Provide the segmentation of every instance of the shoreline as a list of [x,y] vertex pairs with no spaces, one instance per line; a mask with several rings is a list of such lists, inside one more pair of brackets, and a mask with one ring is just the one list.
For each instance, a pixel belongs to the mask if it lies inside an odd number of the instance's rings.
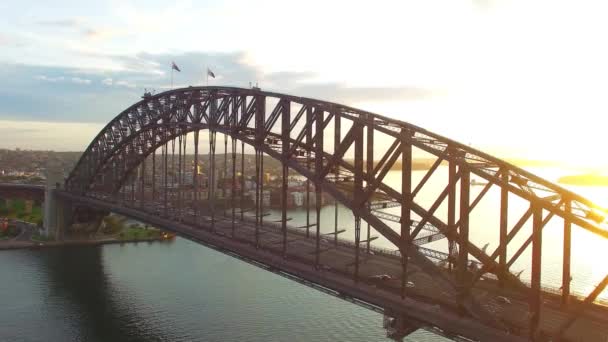
[[28,249],[55,248],[60,247],[89,246],[93,246],[109,244],[135,243],[142,242],[156,242],[173,241],[173,239],[167,239],[159,237],[152,237],[150,238],[127,239],[121,240],[112,238],[108,239],[90,240],[72,240],[50,241],[8,241],[0,242],[0,251],[5,250]]

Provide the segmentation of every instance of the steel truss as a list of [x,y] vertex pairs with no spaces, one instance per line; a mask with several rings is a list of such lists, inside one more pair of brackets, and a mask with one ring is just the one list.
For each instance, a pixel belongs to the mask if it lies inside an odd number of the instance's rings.
[[[307,177],[306,205],[309,209],[311,185],[314,189],[316,221],[311,222],[307,212],[306,234],[316,234],[315,265],[320,266],[322,256],[320,218],[323,191],[353,212],[355,219],[355,247],[356,253],[354,279],[358,281],[360,253],[370,252],[371,227],[393,244],[402,253],[402,297],[407,296],[408,259],[413,259],[438,281],[454,288],[464,312],[480,320],[495,325],[474,303],[470,290],[485,273],[493,273],[503,286],[526,289],[530,294],[530,335],[538,334],[541,297],[541,262],[542,228],[555,216],[564,220],[562,304],[567,305],[570,297],[570,278],[571,232],[573,227],[587,230],[605,239],[608,235],[604,209],[578,195],[495,157],[411,124],[335,103],[251,89],[220,87],[188,87],[146,97],[117,116],[93,140],[66,181],[65,188],[75,195],[105,194],[113,197],[140,172],[140,202],[145,200],[146,159],[151,155],[152,200],[162,199],[162,213],[167,217],[169,196],[175,196],[181,207],[184,200],[181,192],[169,194],[168,174],[169,156],[174,170],[175,139],[178,143],[178,178],[172,181],[182,189],[186,155],[186,136],[194,131],[194,164],[198,166],[199,130],[209,129],[209,199],[212,230],[215,222],[216,172],[215,159],[216,133],[231,137],[231,198],[232,234],[235,235],[236,203],[240,203],[240,220],[244,218],[244,144],[252,146],[256,152],[255,241],[258,248],[260,229],[264,224],[264,154],[278,160],[282,163],[281,205],[282,251],[287,257],[286,194],[289,169]],[[498,246],[491,254],[472,243],[469,237],[470,224],[474,209],[493,186],[501,191]],[[429,208],[419,204],[417,197],[442,163],[447,163],[449,172],[446,186]],[[528,288],[509,269],[530,244],[532,248],[532,282]],[[430,253],[417,245],[445,237],[449,242],[449,254],[437,253],[437,258],[445,259],[454,273],[447,272],[429,258]],[[419,183],[412,185],[413,149],[431,154],[437,158]],[[510,194],[529,202],[529,209],[510,230],[508,219]],[[533,227],[531,235],[521,246],[514,246],[512,239],[531,218]],[[388,171],[401,169],[401,190],[394,189],[384,182]],[[471,197],[471,178],[474,174],[488,183],[475,198]],[[237,202],[237,140],[241,140],[241,191]],[[386,151],[378,156],[372,146],[381,134],[388,143]],[[163,189],[158,193],[154,187],[159,161],[161,165]],[[592,302],[607,284],[603,280],[583,302]],[[435,213],[446,200],[448,206],[446,223]],[[368,224],[366,240],[361,240],[361,220]],[[336,209],[334,235],[334,245],[338,243],[338,218]],[[196,166],[192,181],[196,190],[200,185]],[[227,169],[227,140],[224,140],[224,173]],[[226,216],[226,188],[222,187],[223,211]],[[401,207],[399,215],[382,210]],[[508,248],[516,248],[517,252],[508,260]],[[389,226],[390,222],[400,224],[399,232]],[[201,209],[195,204],[194,215],[198,218]],[[195,189],[194,204],[202,199]],[[158,162],[155,151],[160,148],[162,154]],[[135,201],[134,185],[130,200]],[[472,273],[471,264],[479,265]],[[362,251],[361,241],[367,244]],[[560,334],[568,327],[562,326]]]

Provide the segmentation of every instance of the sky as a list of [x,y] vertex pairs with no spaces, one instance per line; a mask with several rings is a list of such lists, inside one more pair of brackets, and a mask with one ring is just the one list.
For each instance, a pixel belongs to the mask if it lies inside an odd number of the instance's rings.
[[244,1],[127,1],[119,0],[79,1],[71,0],[41,1],[0,1],[0,147],[81,151],[107,122],[139,99],[145,88],[159,92],[171,88],[170,64],[173,60],[183,72],[174,74],[174,87],[205,84],[204,72],[208,66],[218,75],[208,84],[246,87],[257,82],[262,89],[338,102],[406,121],[501,157],[560,160],[593,166],[606,166],[606,123],[608,84],[607,5],[602,1],[511,1],[489,0],[465,1],[450,0],[392,1]]

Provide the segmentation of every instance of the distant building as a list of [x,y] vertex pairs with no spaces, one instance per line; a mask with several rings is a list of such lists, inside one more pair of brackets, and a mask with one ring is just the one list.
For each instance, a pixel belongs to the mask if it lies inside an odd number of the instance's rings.
[[305,196],[303,192],[291,192],[291,197],[293,200],[293,206],[297,207],[301,207],[304,206],[304,200]]
[[[263,206],[269,207],[271,204],[271,194],[270,190],[264,190],[262,193],[262,202]],[[254,190],[250,190],[250,191],[246,193],[247,197],[253,202],[255,202],[256,198],[256,191]]]
[[300,187],[305,185],[305,181],[297,179],[291,178],[289,178],[288,181],[288,186],[289,188]]
[[271,202],[271,192],[268,190],[264,190],[262,193],[262,202],[264,206],[270,206]]

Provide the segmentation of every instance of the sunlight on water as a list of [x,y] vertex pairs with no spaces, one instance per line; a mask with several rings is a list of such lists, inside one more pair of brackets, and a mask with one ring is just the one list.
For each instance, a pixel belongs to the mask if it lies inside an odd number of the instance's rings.
[[[591,233],[573,224],[572,229],[572,251],[571,262],[572,276],[571,289],[574,294],[586,295],[597,285],[608,272],[608,265],[603,261],[608,259],[608,240]],[[470,240],[479,248],[486,246],[486,253],[491,254],[498,247],[499,235],[499,214],[500,190],[497,186],[493,186],[475,208],[470,216]],[[563,238],[563,219],[554,216],[543,229],[542,258],[542,282],[544,286],[558,292],[562,281]],[[430,208],[437,197],[447,185],[448,168],[441,165],[416,197],[415,201],[426,209]],[[582,187],[562,186],[603,206],[608,196],[608,187]],[[513,274],[521,273],[520,278],[524,281],[529,281],[531,276],[531,245],[514,261],[510,269]],[[529,203],[515,195],[510,194],[508,224],[510,230],[529,207]],[[340,237],[354,241],[354,218],[352,212],[340,206],[338,228],[347,230]],[[510,259],[532,233],[532,222],[530,218],[510,243],[506,257]],[[573,173],[567,169],[553,168],[529,169],[533,173],[555,183],[559,177]],[[334,205],[323,206],[321,211],[322,233],[328,233],[334,231]],[[401,190],[401,171],[389,171],[383,182],[397,190]],[[380,234],[371,229],[371,236],[378,236],[371,245],[393,251],[398,249]],[[288,215],[293,219],[291,223],[296,226],[306,224],[306,210],[291,210]],[[449,251],[446,239],[441,239],[422,246],[444,252]],[[439,218],[447,223],[447,200],[434,213]],[[413,171],[413,189],[425,175],[426,170]],[[482,191],[483,186],[471,186],[471,201]],[[279,220],[281,211],[271,210],[271,215],[267,220]],[[400,216],[400,206],[382,210]],[[383,221],[395,231],[400,232],[400,225],[393,222]],[[364,222],[362,229],[362,239],[366,240],[367,226]],[[600,297],[608,300],[608,291],[604,291]],[[314,211],[310,213],[310,223],[315,221]],[[413,213],[412,218],[416,220],[421,219]]]
[[[604,262],[608,257],[608,241],[573,224],[572,231],[572,291],[586,295],[608,272],[608,265]],[[500,189],[494,185],[474,210],[470,218],[470,240],[480,248],[487,245],[486,250],[490,255],[498,245],[499,237],[499,213]],[[545,286],[558,290],[561,284],[563,249],[563,219],[554,216],[547,224],[543,231],[543,244],[542,281]],[[426,208],[430,207],[447,184],[447,167],[441,166],[432,176],[416,198],[416,202]],[[590,199],[600,205],[608,205],[608,187],[583,187],[563,186],[568,189]],[[509,214],[508,221],[510,230],[529,207],[528,202],[514,195],[509,195]],[[528,247],[514,263],[510,270],[514,273],[521,272],[521,279],[528,282],[530,278],[531,247]],[[508,250],[508,258],[512,257],[530,235],[532,230],[530,219],[512,241]],[[569,170],[555,168],[531,169],[531,172],[555,183],[559,177],[569,174]],[[386,176],[385,183],[400,191],[400,171],[390,171]],[[443,239],[423,246],[447,253],[447,241]],[[447,223],[447,200],[436,211],[437,217]],[[396,247],[381,237],[373,242],[375,246],[396,250]],[[325,207],[323,219],[331,227],[333,209]],[[413,188],[424,176],[426,171],[413,171]],[[471,202],[481,191],[483,186],[472,186],[471,191]],[[396,215],[400,215],[400,207],[383,210]],[[340,213],[341,222],[346,218],[352,220],[352,213]],[[385,222],[396,231],[400,230],[399,223]],[[349,238],[354,240],[354,232],[351,227]],[[608,291],[604,291],[601,297],[608,299]],[[412,219],[420,219],[415,214]]]

